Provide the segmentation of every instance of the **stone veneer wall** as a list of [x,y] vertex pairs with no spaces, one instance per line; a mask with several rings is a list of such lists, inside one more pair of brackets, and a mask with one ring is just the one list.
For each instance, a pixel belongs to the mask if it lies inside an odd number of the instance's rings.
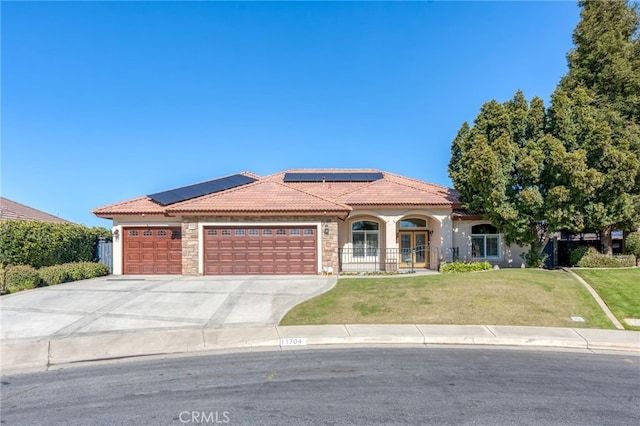
[[[245,222],[249,223],[256,222],[320,222],[321,224],[317,237],[321,239],[321,247],[322,253],[319,254],[321,261],[321,269],[324,267],[332,267],[334,272],[338,274],[338,219],[334,217],[283,216],[238,216],[214,217],[209,216],[205,217],[191,217],[183,218],[182,225],[182,274],[195,276],[199,275],[198,270],[199,257],[202,255],[199,252],[198,230],[200,222]],[[329,226],[329,234],[325,236],[324,231],[325,225]]]
[[194,218],[190,218],[183,221],[182,226],[182,275],[190,275],[194,276],[198,274],[199,244],[198,237],[198,222]]
[[[338,247],[339,249],[338,228],[338,224],[337,219],[334,218],[329,220],[324,221],[321,226],[320,232],[322,240],[322,267],[333,267],[333,273],[336,274],[339,272],[339,266],[338,262],[339,258]],[[324,231],[325,226],[329,226],[329,234],[325,236]]]

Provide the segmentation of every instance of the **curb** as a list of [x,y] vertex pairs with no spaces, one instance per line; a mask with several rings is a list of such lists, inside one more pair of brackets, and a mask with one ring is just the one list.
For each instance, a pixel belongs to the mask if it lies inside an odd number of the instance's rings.
[[76,336],[57,340],[47,340],[23,342],[1,342],[0,347],[0,367],[3,371],[25,369],[46,369],[55,365],[146,356],[222,350],[242,350],[268,348],[284,350],[316,346],[345,345],[349,346],[376,345],[469,345],[514,346],[534,348],[557,348],[599,351],[621,351],[640,356],[640,331],[535,327],[458,325],[365,325],[294,326],[250,328],[195,329]]

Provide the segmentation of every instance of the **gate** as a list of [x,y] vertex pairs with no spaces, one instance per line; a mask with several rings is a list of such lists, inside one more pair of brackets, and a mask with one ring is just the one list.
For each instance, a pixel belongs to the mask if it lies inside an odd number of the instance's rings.
[[104,238],[99,238],[96,245],[96,249],[95,256],[98,262],[108,266],[110,274],[114,273],[113,272],[113,242]]

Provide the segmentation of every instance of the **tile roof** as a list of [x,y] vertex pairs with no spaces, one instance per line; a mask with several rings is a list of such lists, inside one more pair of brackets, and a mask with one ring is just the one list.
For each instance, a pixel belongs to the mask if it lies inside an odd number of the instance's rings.
[[[323,212],[338,214],[347,214],[355,206],[447,206],[455,208],[460,207],[457,192],[453,189],[374,169],[293,169],[263,177],[246,172],[242,173],[259,180],[252,183],[220,192],[169,205],[164,207],[145,196],[95,209],[93,213],[101,217],[110,217],[114,215],[153,214],[187,215],[222,214],[307,214]],[[372,182],[283,182],[285,173],[333,173],[331,172],[346,173],[374,172],[383,174],[383,178]]]
[[283,183],[268,180],[264,180],[225,191],[204,196],[172,205],[167,207],[167,211],[171,213],[251,213],[285,213],[308,212],[336,212],[347,213],[351,210],[349,206],[344,205],[317,195],[311,194]]
[[0,220],[14,220],[37,221],[61,223],[73,223],[59,217],[8,199],[0,196]]

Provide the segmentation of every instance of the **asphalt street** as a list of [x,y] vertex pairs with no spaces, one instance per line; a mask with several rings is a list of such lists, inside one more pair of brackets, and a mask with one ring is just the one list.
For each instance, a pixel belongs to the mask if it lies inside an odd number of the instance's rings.
[[640,423],[640,359],[636,356],[476,348],[470,349],[416,348],[377,348],[274,351],[270,352],[161,357],[153,360],[122,361],[116,364],[85,366],[2,377],[2,425],[163,425],[196,424],[282,425],[472,424],[477,425],[536,424],[596,425],[636,425]]

